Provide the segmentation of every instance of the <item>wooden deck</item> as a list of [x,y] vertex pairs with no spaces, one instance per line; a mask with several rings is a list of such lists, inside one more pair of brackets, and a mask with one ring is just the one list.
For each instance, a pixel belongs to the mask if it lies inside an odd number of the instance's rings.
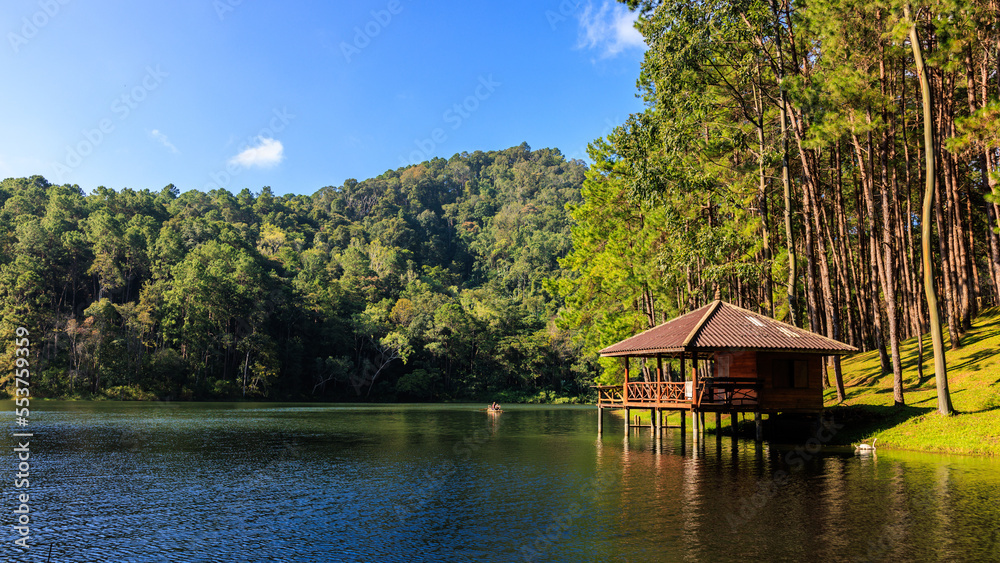
[[691,381],[681,382],[629,382],[623,385],[597,386],[598,394],[598,406],[602,408],[645,408],[687,410],[696,410],[704,412],[751,412],[761,410],[758,398],[763,385],[758,379],[738,378],[713,378],[699,381],[696,390]]

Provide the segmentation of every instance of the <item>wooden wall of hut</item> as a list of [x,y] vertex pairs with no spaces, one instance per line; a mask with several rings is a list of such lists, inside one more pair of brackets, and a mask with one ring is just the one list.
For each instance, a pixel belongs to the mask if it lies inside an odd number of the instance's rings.
[[760,400],[761,410],[765,412],[820,412],[823,406],[822,367],[822,355],[808,354],[757,352],[757,372],[763,384]]

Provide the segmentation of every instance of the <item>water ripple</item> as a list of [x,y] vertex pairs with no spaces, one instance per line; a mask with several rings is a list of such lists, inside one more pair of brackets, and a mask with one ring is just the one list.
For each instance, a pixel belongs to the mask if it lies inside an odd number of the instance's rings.
[[[709,441],[696,452],[673,431],[657,443],[646,434],[610,435],[595,441],[596,415],[587,409],[514,408],[494,419],[467,406],[372,407],[316,405],[149,405],[68,403],[40,411],[32,445],[32,521],[34,546],[59,562],[346,561],[611,561],[863,559],[926,558],[1000,560],[1000,539],[987,541],[1000,524],[998,463],[881,456],[877,463],[840,455],[819,455],[775,487],[775,476],[783,469],[783,451],[740,441]],[[5,495],[12,495],[9,465],[0,465]],[[875,538],[876,542],[858,546],[857,537]],[[0,446],[12,446],[11,438],[0,438]],[[10,513],[1,522],[9,529]]]

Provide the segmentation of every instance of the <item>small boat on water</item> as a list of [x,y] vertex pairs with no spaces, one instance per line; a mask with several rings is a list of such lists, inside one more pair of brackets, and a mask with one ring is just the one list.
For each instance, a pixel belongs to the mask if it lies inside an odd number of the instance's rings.
[[486,411],[489,414],[499,414],[503,412],[503,411],[504,410],[500,409],[487,408]]

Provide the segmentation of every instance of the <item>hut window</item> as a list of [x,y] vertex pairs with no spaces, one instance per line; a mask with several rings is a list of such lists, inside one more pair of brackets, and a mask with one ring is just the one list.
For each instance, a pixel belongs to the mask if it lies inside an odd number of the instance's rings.
[[805,388],[809,387],[808,378],[808,362],[801,360],[794,360],[794,366],[793,387],[800,388]]
[[724,353],[718,353],[716,356],[716,376],[722,378],[726,378],[730,377],[730,368],[733,358],[732,354]]
[[774,359],[772,365],[773,387],[788,388],[805,388],[809,387],[808,378],[808,362],[804,360],[782,359]]

